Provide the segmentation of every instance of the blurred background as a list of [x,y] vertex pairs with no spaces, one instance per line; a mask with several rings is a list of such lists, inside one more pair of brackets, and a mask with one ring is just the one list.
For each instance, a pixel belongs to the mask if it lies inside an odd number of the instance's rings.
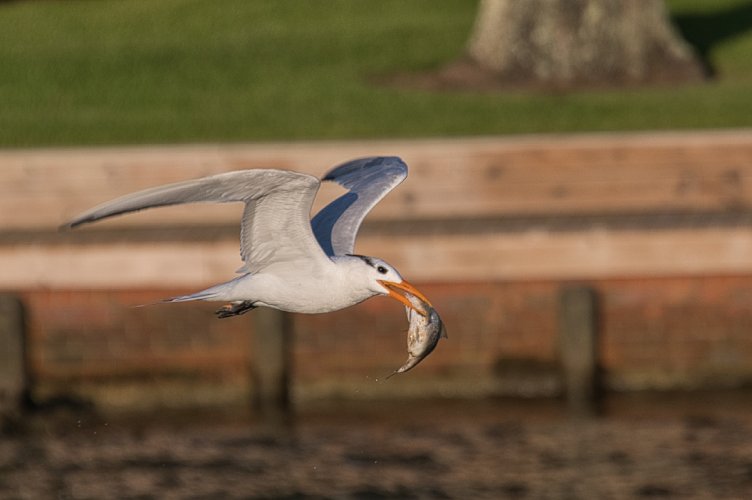
[[[752,491],[752,191],[752,3],[748,0],[606,0],[216,1],[162,0],[38,1],[0,1],[0,471],[0,498],[748,498]],[[407,321],[402,306],[381,297],[326,315],[274,315],[262,310],[217,321],[212,303],[160,304],[162,298],[192,292],[228,279],[239,266],[239,206],[194,206],[149,211],[64,233],[57,226],[90,206],[145,187],[237,169],[280,168],[320,175],[341,162],[370,155],[398,155],[410,166],[410,177],[371,212],[360,232],[356,252],[385,258],[431,299],[450,334],[414,371],[384,380],[405,361]],[[337,186],[322,186],[314,211],[341,193]]]

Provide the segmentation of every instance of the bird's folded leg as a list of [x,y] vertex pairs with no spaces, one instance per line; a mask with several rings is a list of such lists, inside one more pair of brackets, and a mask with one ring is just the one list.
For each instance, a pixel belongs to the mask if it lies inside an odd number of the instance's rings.
[[225,318],[240,315],[245,313],[257,307],[252,301],[238,301],[227,304],[223,306],[215,312],[218,318]]

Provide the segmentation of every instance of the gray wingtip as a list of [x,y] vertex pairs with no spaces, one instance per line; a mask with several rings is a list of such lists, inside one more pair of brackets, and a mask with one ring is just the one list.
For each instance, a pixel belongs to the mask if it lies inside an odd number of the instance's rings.
[[89,217],[77,217],[62,224],[58,226],[58,231],[63,232],[73,230],[79,226],[97,219]]
[[401,158],[396,156],[374,156],[359,158],[348,161],[333,168],[322,177],[322,181],[336,181],[337,179],[363,169],[375,167],[387,168],[391,167],[401,170],[407,171],[407,166]]
[[68,221],[58,226],[57,230],[60,232],[66,232],[71,230],[75,228],[78,224],[75,223],[75,221]]

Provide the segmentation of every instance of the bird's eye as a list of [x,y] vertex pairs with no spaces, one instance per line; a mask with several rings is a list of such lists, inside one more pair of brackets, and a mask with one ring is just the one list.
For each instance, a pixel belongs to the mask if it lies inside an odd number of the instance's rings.
[[380,274],[385,274],[387,273],[387,269],[383,266],[379,266],[378,265],[377,270]]

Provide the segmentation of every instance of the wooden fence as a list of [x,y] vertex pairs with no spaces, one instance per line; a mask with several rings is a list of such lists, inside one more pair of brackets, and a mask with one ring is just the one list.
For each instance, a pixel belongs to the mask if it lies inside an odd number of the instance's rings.
[[[92,290],[195,289],[228,279],[238,266],[238,206],[175,207],[143,212],[69,232],[57,232],[57,227],[80,211],[107,200],[149,186],[236,169],[253,168],[283,168],[319,175],[338,163],[363,155],[400,155],[411,168],[407,180],[372,211],[355,248],[359,253],[384,257],[413,282],[428,284],[545,280],[554,281],[752,275],[752,130],[711,132],[611,134],[338,143],[206,145],[0,151],[0,290],[15,292],[34,290]],[[324,185],[314,211],[340,192],[337,186]]]
[[[0,152],[0,288],[52,287],[93,288],[129,288],[143,286],[194,286],[222,280],[237,267],[238,206],[175,207],[131,215],[72,233],[57,234],[57,226],[83,209],[144,187],[236,169],[269,167],[291,169],[319,175],[335,164],[362,155],[393,154],[403,157],[410,167],[410,177],[372,212],[356,250],[385,257],[415,281],[426,281],[676,275],[691,273],[735,273],[752,271],[752,233],[746,221],[752,197],[752,131],[706,133],[563,136],[386,142],[160,147]],[[315,210],[338,192],[336,186],[324,186]]]

